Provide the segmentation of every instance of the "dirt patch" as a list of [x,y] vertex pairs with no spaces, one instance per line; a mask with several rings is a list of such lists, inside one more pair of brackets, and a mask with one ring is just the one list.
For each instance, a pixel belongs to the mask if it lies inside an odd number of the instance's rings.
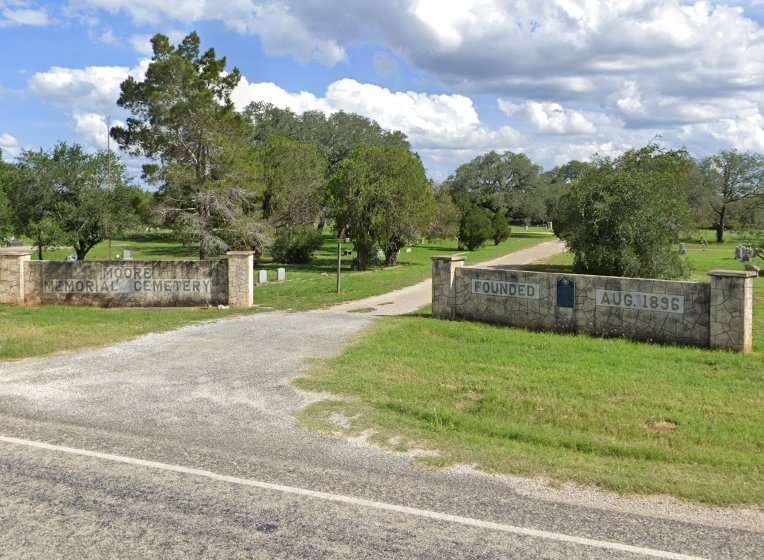
[[651,422],[646,425],[647,428],[654,431],[673,431],[677,428],[677,424],[675,422],[668,420],[657,421]]

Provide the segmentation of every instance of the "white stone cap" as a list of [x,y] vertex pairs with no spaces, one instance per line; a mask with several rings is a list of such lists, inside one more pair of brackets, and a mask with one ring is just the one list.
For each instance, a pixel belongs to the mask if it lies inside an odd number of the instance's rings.
[[228,256],[245,256],[254,255],[254,251],[230,251],[225,253]]
[[31,255],[34,252],[27,250],[11,249],[3,248],[0,251],[0,257],[7,256],[14,256],[14,257]]
[[430,258],[433,260],[440,260],[453,261],[466,261],[466,257],[463,255],[450,255],[448,256],[434,256]]
[[743,278],[756,277],[759,275],[754,271],[746,271],[724,270],[712,270],[707,273],[709,276],[728,277],[734,277]]

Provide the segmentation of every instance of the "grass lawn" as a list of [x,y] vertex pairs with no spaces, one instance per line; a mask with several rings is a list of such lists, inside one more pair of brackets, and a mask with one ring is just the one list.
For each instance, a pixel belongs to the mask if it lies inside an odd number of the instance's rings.
[[113,309],[49,305],[37,307],[21,307],[0,305],[0,360],[16,359],[42,356],[62,351],[69,351],[103,346],[137,337],[145,334],[173,330],[194,322],[217,319],[229,316],[255,312],[257,310],[228,310],[193,308]]
[[[411,252],[401,251],[398,266],[389,268],[378,266],[364,272],[349,271],[353,256],[342,256],[341,293],[336,294],[337,243],[335,239],[326,238],[322,247],[310,265],[283,265],[265,260],[256,268],[268,270],[269,283],[255,287],[254,296],[255,305],[269,309],[292,310],[307,310],[381,294],[410,285],[431,277],[431,256],[465,253],[469,265],[498,257],[555,238],[542,228],[532,228],[527,231],[516,228],[511,237],[496,247],[491,243],[473,252],[459,251],[455,241],[433,241],[411,247]],[[282,266],[286,267],[286,282],[274,283],[277,268]],[[343,248],[352,249],[352,244],[343,244]]]
[[[754,353],[749,355],[581,336],[537,333],[476,323],[435,320],[422,313],[416,316],[384,319],[340,356],[318,365],[310,375],[294,382],[300,388],[337,394],[340,400],[316,402],[299,415],[302,425],[344,437],[363,434],[382,446],[402,451],[417,448],[435,452],[418,460],[426,465],[470,464],[487,471],[537,477],[634,494],[667,494],[707,504],[764,506],[764,358],[764,308],[762,280],[756,282]],[[705,280],[708,268],[743,268],[733,259],[735,242],[705,250],[687,245],[693,278]],[[551,270],[569,270],[570,257],[558,255],[545,266]]]

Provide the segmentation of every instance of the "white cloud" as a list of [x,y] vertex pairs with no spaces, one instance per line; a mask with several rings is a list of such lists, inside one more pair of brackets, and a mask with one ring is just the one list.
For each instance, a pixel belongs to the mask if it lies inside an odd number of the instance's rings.
[[7,132],[0,135],[0,148],[2,151],[2,156],[5,161],[15,158],[20,154],[21,150],[18,140]]
[[585,116],[581,111],[566,109],[558,103],[546,103],[530,101],[517,105],[505,100],[499,99],[498,104],[500,109],[509,116],[521,116],[530,122],[538,132],[561,135],[576,135],[593,134],[595,130],[595,125],[591,118],[598,118],[593,114],[589,117]]
[[[107,120],[113,115],[122,115],[123,111],[116,104],[120,91],[120,85],[129,75],[139,79],[143,78],[150,62],[148,59],[143,59],[133,68],[113,66],[95,66],[82,69],[54,67],[45,72],[37,72],[28,79],[27,93],[46,103],[64,110],[71,117],[73,129],[79,134],[81,141],[86,148],[94,150],[107,148]],[[119,121],[111,120],[112,125],[119,124]]]
[[54,67],[47,71],[35,73],[28,81],[28,91],[33,95],[50,104],[67,109],[86,111],[98,110],[102,111],[111,110],[120,94],[119,84],[130,74],[130,69],[125,67],[93,66],[80,69]]
[[17,4],[15,3],[3,8],[1,3],[0,6],[0,28],[18,26],[46,26],[51,24],[52,22],[45,9],[34,9],[25,7],[22,3]]

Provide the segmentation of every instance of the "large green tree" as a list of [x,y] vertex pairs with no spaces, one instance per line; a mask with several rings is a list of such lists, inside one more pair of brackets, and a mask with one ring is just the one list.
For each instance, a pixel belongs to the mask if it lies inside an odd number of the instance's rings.
[[17,228],[33,240],[41,259],[44,248],[59,244],[72,245],[79,260],[84,260],[89,251],[98,243],[112,235],[121,234],[137,222],[135,209],[141,198],[141,191],[127,182],[125,167],[120,160],[104,152],[88,154],[77,144],[58,143],[52,150],[24,151],[18,158],[19,172],[11,197]]
[[327,164],[314,142],[297,140],[282,135],[275,135],[256,145],[254,155],[259,165],[262,188],[262,216],[277,227],[313,224],[321,217],[324,194],[325,173]]
[[396,147],[361,147],[353,150],[340,162],[328,185],[330,204],[336,222],[354,240],[360,270],[367,270],[371,251],[378,246],[384,251],[386,264],[394,265],[399,251],[405,244],[421,237],[432,220],[434,205],[423,167],[419,159],[407,149]]
[[539,190],[545,181],[541,176],[541,167],[535,164],[525,155],[520,153],[492,151],[477,157],[471,161],[458,167],[455,174],[447,178],[442,186],[450,192],[454,201],[463,213],[472,205],[488,209],[493,213],[502,212],[516,219],[525,219],[536,220],[542,218],[545,210],[543,199],[539,195]]
[[12,187],[12,183],[16,180],[17,170],[15,165],[8,163],[3,160],[2,150],[0,148],[0,243],[8,236],[13,233],[13,227],[11,209],[8,194]]
[[673,244],[677,241],[680,231],[687,227],[689,212],[687,201],[688,185],[693,163],[685,151],[662,151],[655,145],[651,144],[640,149],[631,150],[616,158],[600,157],[572,183],[570,192],[561,198],[554,222],[555,232],[565,243],[574,256],[574,267],[580,272],[602,275],[663,278],[676,278],[684,275],[683,265]]
[[695,196],[710,206],[713,215],[717,242],[723,242],[725,229],[730,218],[736,214],[741,215],[750,214],[752,210],[764,206],[764,155],[750,152],[743,153],[733,150],[722,150],[717,154],[701,160],[699,164],[701,179],[699,195],[696,191]]
[[153,58],[142,81],[130,77],[121,84],[121,95],[116,103],[131,112],[125,126],[112,127],[111,134],[121,147],[134,155],[143,155],[160,163],[143,167],[145,178],[159,186],[161,200],[165,207],[165,215],[177,232],[198,242],[200,259],[206,259],[212,252],[232,246],[236,248],[260,248],[265,238],[255,214],[248,211],[253,193],[245,187],[255,184],[255,172],[250,141],[252,134],[250,121],[234,110],[231,94],[241,78],[238,68],[225,72],[226,58],[217,58],[213,48],[201,53],[199,36],[194,32],[185,37],[177,47],[173,47],[166,36],[158,34],[152,38]]

